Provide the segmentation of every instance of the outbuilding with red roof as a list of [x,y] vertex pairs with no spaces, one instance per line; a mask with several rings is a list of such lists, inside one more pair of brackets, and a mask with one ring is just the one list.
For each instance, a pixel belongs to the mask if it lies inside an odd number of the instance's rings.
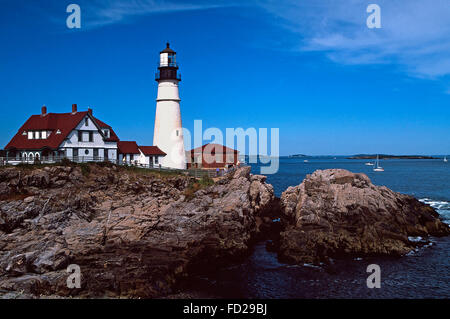
[[226,168],[234,166],[239,164],[239,151],[219,144],[209,143],[200,147],[192,149],[193,150],[187,152],[186,156],[188,159],[188,168],[198,168],[209,169]]

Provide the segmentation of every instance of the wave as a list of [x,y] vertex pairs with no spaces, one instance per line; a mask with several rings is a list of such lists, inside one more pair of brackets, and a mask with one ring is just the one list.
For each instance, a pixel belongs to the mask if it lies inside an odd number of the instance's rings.
[[435,209],[439,213],[441,217],[444,222],[450,225],[450,202],[446,201],[435,200],[428,198],[418,199],[422,202],[429,205]]

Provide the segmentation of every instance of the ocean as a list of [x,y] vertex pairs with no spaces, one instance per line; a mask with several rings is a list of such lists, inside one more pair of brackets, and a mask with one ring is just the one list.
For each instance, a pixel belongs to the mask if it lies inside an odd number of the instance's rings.
[[[335,271],[330,272],[323,268],[311,265],[289,265],[278,262],[276,254],[265,250],[265,242],[258,243],[248,258],[239,264],[213,271],[195,278],[189,283],[188,288],[221,298],[450,298],[450,237],[432,239],[432,243],[400,258],[361,258],[335,261]],[[386,171],[373,173],[372,166],[363,165],[369,160],[352,160],[342,156],[324,156],[322,157],[290,158],[280,158],[280,167],[278,173],[267,176],[267,182],[273,184],[277,197],[288,187],[300,184],[306,175],[320,169],[342,168],[354,172],[366,173],[375,185],[384,185],[398,192],[412,195],[435,208],[445,222],[450,223],[450,163],[446,163],[441,159],[430,160],[398,159],[383,160],[379,163]],[[365,281],[369,275],[366,271],[368,264],[378,264],[381,269],[381,288],[368,289]],[[252,173],[259,174],[259,164],[252,164]]]

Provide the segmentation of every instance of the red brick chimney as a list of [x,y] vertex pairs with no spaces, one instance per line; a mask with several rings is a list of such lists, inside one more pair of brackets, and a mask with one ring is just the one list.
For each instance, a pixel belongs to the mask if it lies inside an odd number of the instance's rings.
[[44,104],[44,106],[42,106],[41,111],[41,115],[44,116],[47,114],[47,108]]
[[91,108],[89,106],[88,108],[88,112],[92,117],[93,112]]
[[77,104],[72,104],[72,113],[76,113],[77,111]]

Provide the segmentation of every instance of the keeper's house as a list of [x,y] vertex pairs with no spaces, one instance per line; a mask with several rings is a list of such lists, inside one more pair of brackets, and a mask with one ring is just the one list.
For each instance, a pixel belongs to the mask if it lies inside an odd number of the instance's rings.
[[193,150],[187,152],[186,155],[188,159],[188,168],[216,169],[218,168],[220,169],[229,168],[237,166],[241,164],[239,160],[239,151],[227,147],[219,144],[209,143],[200,147],[192,149]]
[[136,142],[121,142],[111,126],[94,117],[91,109],[81,112],[77,111],[77,105],[73,104],[71,113],[47,113],[47,108],[43,106],[39,115],[32,115],[18,131],[5,148],[2,158],[12,164],[22,162],[32,163],[37,160],[44,162],[51,162],[59,160],[64,157],[76,162],[99,161],[109,161],[134,165],[157,165],[166,154],[156,146],[144,147],[138,147]]

